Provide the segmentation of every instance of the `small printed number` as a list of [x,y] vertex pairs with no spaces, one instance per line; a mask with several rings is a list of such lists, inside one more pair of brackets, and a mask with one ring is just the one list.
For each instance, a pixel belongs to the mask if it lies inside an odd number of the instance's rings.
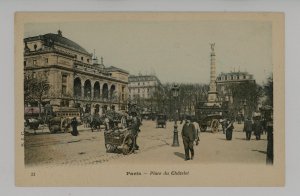
[[31,176],[35,176],[35,172],[31,172]]

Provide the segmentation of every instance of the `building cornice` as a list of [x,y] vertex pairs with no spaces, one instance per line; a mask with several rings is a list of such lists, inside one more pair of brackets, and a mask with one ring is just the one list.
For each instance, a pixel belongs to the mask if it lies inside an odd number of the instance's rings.
[[31,70],[32,71],[34,70],[55,69],[67,71],[78,74],[86,75],[91,76],[96,78],[105,79],[111,81],[118,82],[124,84],[128,84],[128,82],[121,80],[116,79],[111,77],[109,77],[102,75],[91,73],[79,70],[75,70],[74,68],[68,68],[63,66],[57,65],[47,65],[49,66],[37,67],[25,67],[24,70],[25,71]]

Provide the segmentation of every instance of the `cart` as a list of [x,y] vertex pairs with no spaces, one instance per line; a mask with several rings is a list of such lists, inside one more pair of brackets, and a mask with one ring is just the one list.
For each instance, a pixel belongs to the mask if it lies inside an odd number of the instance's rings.
[[71,127],[71,119],[75,117],[78,123],[80,124],[81,122],[80,117],[80,113],[78,108],[69,108],[67,107],[65,108],[62,107],[57,111],[55,113],[56,116],[49,119],[48,124],[48,128],[49,126],[50,133],[65,132],[69,132],[69,131]]
[[70,127],[71,121],[71,119],[62,117],[54,117],[49,120],[48,125],[50,132],[50,133],[54,134],[52,133],[63,132],[68,132]]
[[165,114],[159,114],[157,115],[156,124],[156,128],[160,127],[165,128],[166,128],[166,123],[167,119]]
[[131,154],[133,152],[134,148],[135,135],[133,134],[131,129],[126,128],[124,129],[109,130],[104,132],[105,143],[106,151],[109,152],[117,153],[120,152],[124,154],[125,155]]
[[211,130],[211,132],[216,133],[214,132],[218,132],[218,128],[220,123],[220,118],[221,120],[222,116],[218,114],[211,114],[209,115],[208,115],[204,118],[200,120],[200,130],[203,132],[205,132],[209,126]]
[[28,126],[29,124],[30,129],[37,130],[40,124],[40,120],[35,118],[29,118],[27,121]]
[[220,120],[229,117],[228,114],[228,110],[226,107],[212,106],[198,105],[198,107],[196,109],[196,116],[198,123],[199,121],[200,129],[203,133],[204,132],[206,131],[209,126],[210,128],[212,133],[214,133],[218,132],[218,128],[220,124]]

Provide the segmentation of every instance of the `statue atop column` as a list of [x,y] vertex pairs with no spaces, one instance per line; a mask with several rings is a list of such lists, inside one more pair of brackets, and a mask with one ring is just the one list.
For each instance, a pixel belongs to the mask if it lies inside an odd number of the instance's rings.
[[215,43],[210,43],[212,53],[213,52],[214,52]]

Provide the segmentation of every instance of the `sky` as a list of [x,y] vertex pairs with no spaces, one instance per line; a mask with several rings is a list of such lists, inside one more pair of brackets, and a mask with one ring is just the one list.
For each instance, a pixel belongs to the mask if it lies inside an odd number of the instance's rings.
[[188,83],[209,83],[210,71],[210,43],[215,43],[216,63],[216,67],[217,75],[222,72],[239,71],[247,71],[255,77],[257,84],[263,84],[272,72],[272,26],[270,22],[238,21],[121,21],[99,21],[95,22],[41,23],[29,23],[25,25],[24,37],[34,36],[49,33],[56,33],[59,28],[62,32],[63,36],[77,43],[91,53],[95,50],[99,60],[102,55],[106,66],[115,66],[126,70],[133,74],[155,74],[163,83],[167,82]]

